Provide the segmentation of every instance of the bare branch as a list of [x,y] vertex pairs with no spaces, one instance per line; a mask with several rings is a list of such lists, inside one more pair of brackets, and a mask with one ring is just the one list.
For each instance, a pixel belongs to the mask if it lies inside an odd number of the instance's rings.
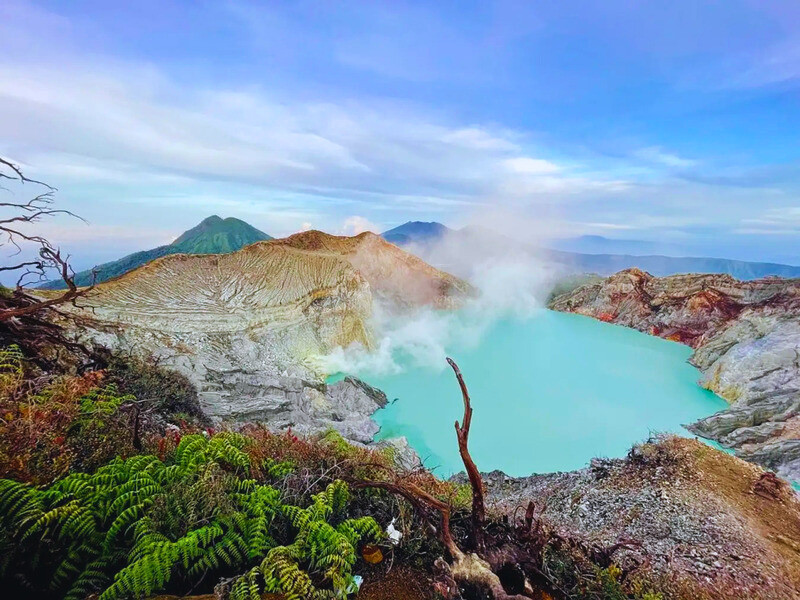
[[[69,256],[63,257],[59,249],[43,236],[21,229],[26,225],[34,224],[46,217],[57,215],[66,215],[84,220],[70,211],[52,207],[55,188],[42,182],[26,177],[19,166],[0,157],[0,177],[23,184],[28,183],[44,186],[47,190],[26,201],[0,203],[0,208],[15,211],[12,215],[0,219],[0,237],[5,239],[0,245],[7,244],[17,249],[13,254],[19,254],[23,250],[20,244],[24,242],[38,246],[39,260],[20,261],[16,264],[0,267],[0,272],[20,271],[15,290],[11,298],[0,305],[0,322],[21,318],[42,311],[54,310],[57,306],[67,303],[75,304],[76,299],[84,295],[93,288],[94,280],[88,288],[78,289],[74,281],[74,271],[69,264]],[[24,286],[46,280],[46,273],[51,270],[56,270],[68,289],[55,298],[43,299],[26,292]]]
[[448,357],[447,361],[454,371],[461,390],[464,406],[464,414],[461,426],[457,420],[455,425],[460,455],[468,476],[472,490],[472,528],[474,544],[478,550],[482,550],[484,545],[485,507],[482,477],[468,450],[468,441],[472,415],[472,408],[469,394],[461,372],[455,361]]
[[35,266],[39,271],[45,267],[41,261],[28,261],[16,265],[10,266],[0,266],[0,272],[5,271],[12,271],[21,269],[28,266]]
[[8,167],[15,173],[16,177],[11,177],[7,175],[0,173],[2,177],[10,179],[17,179],[23,183],[32,183],[44,186],[53,191],[57,189],[40,181],[34,180],[26,177],[18,166],[0,157],[0,164]]
[[439,514],[438,537],[453,559],[457,560],[463,557],[463,552],[459,549],[454,540],[450,528],[450,521],[451,509],[448,504],[436,498],[421,488],[408,481],[387,481],[374,480],[370,481],[358,481],[351,483],[351,487],[358,488],[368,487],[386,490],[402,497],[429,520],[431,510]]

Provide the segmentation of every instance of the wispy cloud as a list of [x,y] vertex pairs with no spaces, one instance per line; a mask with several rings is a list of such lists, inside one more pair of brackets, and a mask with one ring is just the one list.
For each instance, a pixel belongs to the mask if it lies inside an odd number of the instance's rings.
[[634,156],[644,161],[669,167],[682,169],[692,167],[698,164],[697,160],[687,158],[680,156],[676,153],[667,151],[658,146],[650,146],[638,150],[634,152]]
[[181,87],[154,71],[117,62],[112,73],[80,62],[62,64],[58,69],[28,65],[0,65],[0,108],[5,116],[0,128],[6,152],[27,161],[36,171],[57,179],[107,181],[129,186],[138,180],[163,185],[202,181],[227,181],[298,193],[356,197],[362,203],[404,202],[408,198],[416,205],[444,206],[533,193],[582,191],[620,185],[601,177],[593,178],[540,156],[531,156],[522,148],[523,133],[487,126],[460,127],[438,122],[423,113],[377,104],[291,103],[278,101],[257,90],[203,90]]
[[740,234],[779,235],[790,235],[800,233],[800,206],[788,206],[784,207],[767,209],[759,217],[750,219],[743,219],[741,226],[735,229],[734,232]]
[[529,175],[552,174],[561,170],[559,166],[548,160],[537,159],[526,157],[518,157],[505,160],[504,164],[511,172]]

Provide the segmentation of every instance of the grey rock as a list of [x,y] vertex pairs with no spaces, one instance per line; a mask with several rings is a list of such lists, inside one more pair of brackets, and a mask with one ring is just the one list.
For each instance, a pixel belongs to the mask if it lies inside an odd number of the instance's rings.
[[687,343],[696,349],[690,361],[703,373],[699,383],[730,402],[730,408],[686,426],[689,430],[732,449],[740,456],[774,469],[785,476],[800,479],[793,452],[794,443],[800,436],[800,281],[773,278],[751,281],[738,281],[727,275],[685,275],[657,278],[636,269],[630,269],[598,282],[588,284],[553,299],[551,307],[557,310],[580,313],[635,328],[648,333]]
[[[566,473],[539,474],[520,478],[510,477],[498,471],[483,474],[488,509],[491,514],[504,516],[516,524],[520,524],[530,501],[534,504],[534,516],[555,531],[606,547],[626,539],[634,543],[614,555],[615,562],[624,568],[646,563],[650,575],[689,582],[708,593],[687,593],[686,597],[784,599],[796,598],[796,587],[787,584],[782,568],[793,569],[792,558],[779,568],[780,558],[766,549],[767,544],[782,544],[774,539],[771,518],[795,524],[800,510],[800,500],[789,495],[781,502],[758,498],[782,514],[762,513],[758,503],[734,502],[716,487],[721,479],[733,489],[745,482],[755,484],[764,471],[727,456],[698,464],[695,458],[699,444],[693,440],[661,437],[653,442],[634,448],[626,459],[595,459],[588,468]],[[785,465],[786,458],[799,456],[793,444],[775,453]],[[727,596],[714,591],[719,579],[735,582],[735,587],[726,587]],[[460,472],[452,480],[466,484],[466,475]],[[769,460],[759,455],[758,461]]]
[[381,441],[374,444],[374,448],[391,448],[395,463],[399,468],[407,471],[411,471],[419,468],[423,465],[419,456],[409,443],[405,436],[390,438]]
[[765,466],[773,470],[779,475],[789,480],[800,481],[800,439],[781,439],[757,446],[752,449],[743,449],[736,452],[739,457]]

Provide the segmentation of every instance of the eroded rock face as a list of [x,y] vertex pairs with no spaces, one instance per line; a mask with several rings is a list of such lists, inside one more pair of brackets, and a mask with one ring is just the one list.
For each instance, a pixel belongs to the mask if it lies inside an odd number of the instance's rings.
[[299,402],[292,403],[290,412],[283,417],[283,422],[270,421],[273,426],[281,429],[291,427],[293,431],[303,434],[316,433],[331,427],[348,440],[363,443],[370,443],[379,429],[378,425],[370,418],[373,413],[387,404],[386,396],[382,392],[355,378],[348,377],[341,381],[330,385],[324,385],[322,390],[307,386]]
[[294,247],[339,257],[347,261],[368,280],[375,297],[396,305],[409,306],[431,305],[440,308],[452,308],[458,305],[464,297],[473,293],[472,288],[465,281],[432,267],[421,259],[389,243],[381,237],[370,232],[365,232],[353,237],[335,236],[316,231],[296,234],[277,242]]
[[352,238],[331,236],[318,232],[308,232],[285,239],[254,244],[229,255],[170,255],[100,285],[82,302],[86,309],[78,312],[83,325],[80,334],[117,350],[158,357],[161,362],[187,375],[197,387],[203,408],[212,417],[242,421],[261,420],[280,428],[291,427],[305,433],[332,426],[350,439],[363,442],[371,439],[378,427],[368,418],[382,403],[376,391],[354,379],[326,387],[318,358],[335,348],[357,342],[369,347],[373,342],[370,324],[375,297],[404,306],[426,304],[443,307],[454,303],[470,290],[467,284],[432,267],[370,233]]
[[657,278],[636,269],[630,269],[555,298],[550,304],[553,309],[587,315],[687,344],[696,349],[691,361],[703,372],[701,384],[729,401],[731,408],[689,426],[690,430],[735,450],[739,456],[773,468],[784,477],[800,481],[800,454],[794,449],[800,438],[800,281],[774,278],[743,282],[726,275],[685,275]]

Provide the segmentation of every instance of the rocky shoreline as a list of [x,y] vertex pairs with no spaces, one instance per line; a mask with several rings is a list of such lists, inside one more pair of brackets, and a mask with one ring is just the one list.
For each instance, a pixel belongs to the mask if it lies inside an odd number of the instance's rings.
[[550,303],[551,309],[586,315],[686,344],[696,349],[690,361],[703,373],[700,383],[730,402],[731,407],[687,426],[690,431],[718,442],[741,458],[760,464],[791,480],[800,481],[800,280],[769,278],[752,281],[739,281],[727,275],[680,275],[658,278],[637,269],[628,269],[605,279],[587,284],[556,297]]

